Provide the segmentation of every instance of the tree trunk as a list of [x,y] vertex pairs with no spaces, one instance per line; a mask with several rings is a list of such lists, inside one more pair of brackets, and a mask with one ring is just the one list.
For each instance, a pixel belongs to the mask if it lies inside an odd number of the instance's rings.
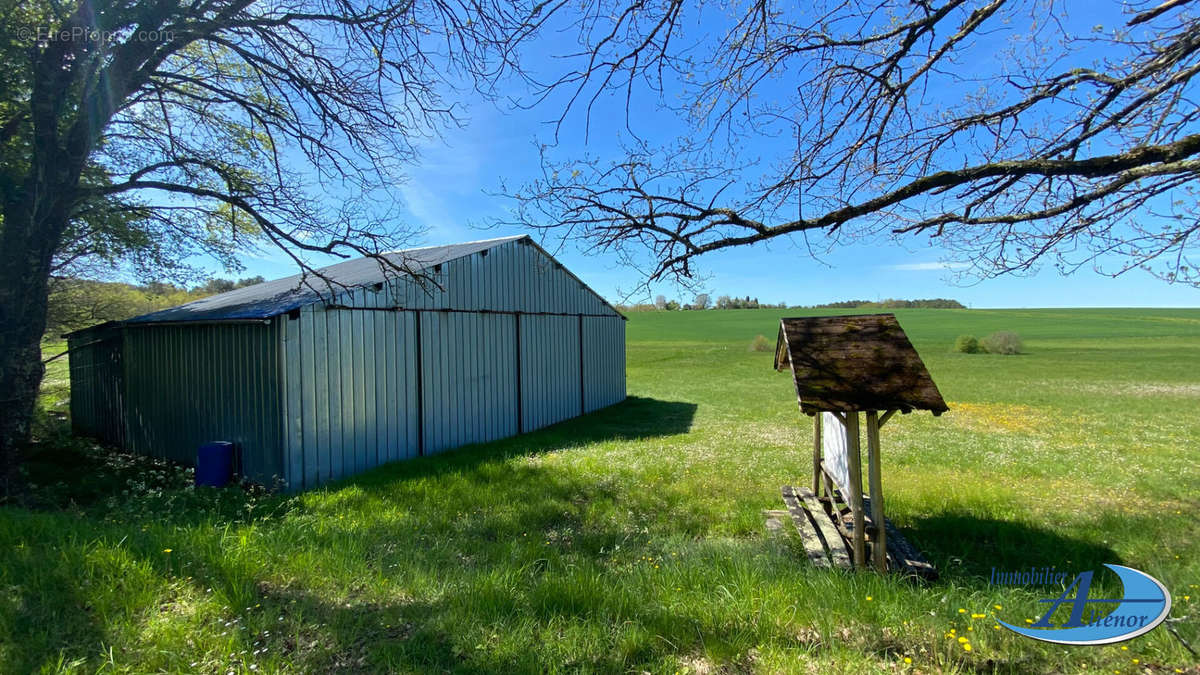
[[20,199],[5,205],[0,244],[0,495],[10,493],[15,486],[16,472],[29,441],[37,397],[45,369],[41,359],[40,344],[46,327],[48,283],[55,233],[61,233],[64,222],[49,224],[36,216],[30,199]]

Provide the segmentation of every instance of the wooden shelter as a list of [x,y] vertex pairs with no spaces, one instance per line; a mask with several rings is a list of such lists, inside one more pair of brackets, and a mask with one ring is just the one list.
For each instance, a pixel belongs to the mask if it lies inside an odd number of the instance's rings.
[[[811,560],[820,564],[826,546],[834,563],[864,567],[869,553],[877,570],[887,571],[889,555],[896,566],[928,577],[933,569],[885,520],[881,481],[879,429],[898,411],[905,414],[918,410],[930,410],[936,417],[949,409],[912,344],[892,313],[863,315],[781,318],[775,361],[775,370],[791,370],[801,412],[814,418],[812,489],[784,487],[784,498],[803,537]],[[862,493],[861,430],[860,413],[865,413],[869,500]],[[838,508],[838,502],[845,502],[847,513]]]

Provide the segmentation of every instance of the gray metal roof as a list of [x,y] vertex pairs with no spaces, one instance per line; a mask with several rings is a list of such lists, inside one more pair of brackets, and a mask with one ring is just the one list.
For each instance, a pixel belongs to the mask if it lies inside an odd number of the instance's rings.
[[[299,308],[349,288],[366,286],[381,282],[400,274],[373,257],[365,257],[332,265],[318,270],[328,281],[316,275],[295,275],[233,290],[174,307],[128,319],[126,323],[146,323],[267,319]],[[521,239],[527,239],[528,234],[485,240],[389,252],[384,256],[397,265],[414,272],[442,263]]]

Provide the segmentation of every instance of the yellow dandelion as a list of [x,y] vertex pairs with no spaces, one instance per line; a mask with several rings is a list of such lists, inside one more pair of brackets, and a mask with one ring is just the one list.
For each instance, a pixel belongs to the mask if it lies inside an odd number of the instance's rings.
[[968,626],[967,629],[969,631],[973,631],[973,627]]
[[1132,663],[1136,664],[1140,663],[1139,659],[1135,658],[1133,658],[1132,661]]
[[972,619],[978,619],[985,618],[985,614],[977,613],[972,613],[971,616]]
[[1190,595],[1184,595],[1183,598],[1186,601],[1190,601]]
[[904,659],[904,663],[909,664],[913,663],[912,662],[912,659],[909,657],[905,657]]
[[959,637],[958,640],[959,643],[966,643],[968,642],[968,638],[964,636],[965,637]]
[[1000,629],[1000,625],[999,624],[995,624],[994,627],[994,629],[998,630]]
[[964,651],[968,652],[972,651],[972,645],[968,643],[964,643],[962,646],[964,650]]
[[873,597],[868,595],[867,597],[866,595],[866,601],[871,602],[869,601],[873,601]]
[[1122,651],[1128,651],[1128,647],[1124,645],[1122,645],[1121,648]]
[[165,553],[171,553],[173,549],[169,548],[166,548],[162,550]]
[[968,611],[963,608],[959,608],[957,613],[964,614]]
[[994,607],[997,610],[1001,610],[1004,608],[999,604],[995,604]]

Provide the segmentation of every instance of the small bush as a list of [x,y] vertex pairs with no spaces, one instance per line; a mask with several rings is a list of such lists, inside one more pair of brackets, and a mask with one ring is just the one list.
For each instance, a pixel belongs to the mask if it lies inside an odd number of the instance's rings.
[[1005,331],[998,331],[989,335],[982,340],[982,347],[989,353],[996,354],[1011,355],[1021,353],[1023,346],[1021,338],[1015,332]]
[[959,335],[956,340],[954,350],[957,352],[971,354],[978,353],[980,350],[979,341],[974,336],[968,335]]
[[773,346],[767,338],[760,334],[755,337],[750,346],[750,351],[759,352],[767,352],[773,350]]

